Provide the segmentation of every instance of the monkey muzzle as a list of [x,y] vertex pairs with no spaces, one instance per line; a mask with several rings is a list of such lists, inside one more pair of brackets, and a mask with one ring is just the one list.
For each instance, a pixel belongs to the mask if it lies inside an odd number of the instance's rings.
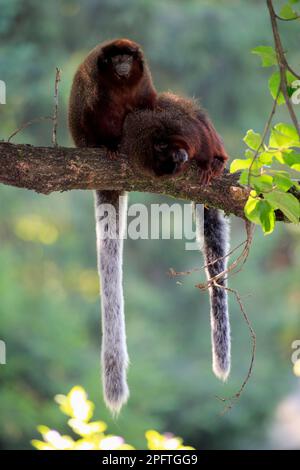
[[119,78],[128,78],[131,72],[132,65],[133,61],[133,57],[131,55],[123,54],[121,55],[117,55],[113,57],[112,58],[112,62],[115,72]]
[[188,162],[189,158],[188,152],[182,148],[170,148],[161,146],[155,149],[157,151],[155,156],[154,165],[153,169],[157,176],[170,175],[175,175],[180,172],[183,168],[184,164]]
[[179,165],[183,164],[187,162],[189,158],[187,151],[184,149],[180,148],[173,151],[172,156],[172,158],[175,164],[179,164]]

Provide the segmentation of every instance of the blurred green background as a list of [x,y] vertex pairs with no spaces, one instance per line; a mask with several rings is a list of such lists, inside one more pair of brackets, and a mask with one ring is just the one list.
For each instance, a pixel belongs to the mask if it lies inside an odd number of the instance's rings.
[[[51,399],[57,393],[65,393],[76,383],[83,385],[97,406],[95,416],[108,422],[111,432],[122,435],[136,447],[144,444],[143,431],[153,427],[160,431],[172,431],[199,449],[291,447],[289,432],[300,427],[300,380],[293,375],[291,342],[300,338],[300,240],[298,227],[280,226],[271,237],[263,237],[257,228],[250,257],[242,272],[231,278],[230,285],[239,290],[257,335],[257,355],[253,374],[242,397],[231,411],[221,416],[223,405],[214,396],[229,396],[236,392],[246,375],[251,355],[251,343],[247,328],[234,298],[230,299],[233,347],[232,377],[226,385],[221,384],[211,373],[210,330],[208,296],[193,286],[204,277],[202,272],[185,278],[181,286],[167,276],[168,268],[183,270],[202,265],[201,254],[185,251],[183,241],[127,241],[125,245],[125,289],[127,329],[131,366],[129,372],[131,399],[116,422],[111,418],[102,401],[100,377],[100,313],[96,267],[94,221],[92,193],[81,191],[45,196],[1,185],[0,196],[0,337],[7,344],[7,364],[0,366],[0,448],[5,449],[30,448],[29,440],[37,436],[36,425],[42,423],[64,431],[64,420]],[[126,36],[140,43],[144,47],[158,91],[170,90],[200,98],[224,138],[229,153],[234,158],[242,155],[242,137],[249,127],[261,132],[272,104],[267,88],[267,81],[270,71],[260,67],[258,58],[249,52],[256,45],[273,45],[266,3],[260,0],[197,1],[123,0],[0,0],[0,79],[7,83],[7,104],[0,106],[0,138],[6,139],[22,122],[52,113],[55,66],[61,67],[59,145],[72,145],[67,128],[66,113],[71,80],[77,66],[90,49],[105,39]],[[15,137],[14,142],[51,146],[51,125],[46,121],[31,126]],[[280,24],[283,39],[292,64],[299,67],[300,22]],[[241,221],[232,219],[232,246],[245,239],[244,227]],[[147,194],[131,194],[131,202],[174,202],[170,199]],[[294,447],[300,447],[300,436],[295,436]],[[279,119],[288,118],[282,110]]]

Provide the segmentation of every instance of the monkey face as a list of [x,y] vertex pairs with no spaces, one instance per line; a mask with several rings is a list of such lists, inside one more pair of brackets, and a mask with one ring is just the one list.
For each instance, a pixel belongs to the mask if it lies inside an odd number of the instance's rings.
[[154,144],[153,149],[153,161],[152,168],[155,174],[159,176],[175,175],[181,172],[185,167],[189,159],[189,155],[188,150],[185,145],[175,140],[175,141],[170,140],[164,141],[159,141]]
[[111,42],[103,48],[99,57],[98,58],[98,67],[102,76],[106,76],[109,81],[114,80],[119,83],[123,81],[124,83],[131,82],[133,78],[139,79],[139,78],[143,71],[143,56],[139,46],[135,43],[128,40],[122,39]]
[[112,57],[111,60],[114,71],[118,78],[128,78],[130,74],[132,69],[133,59],[132,55],[126,54],[119,54]]

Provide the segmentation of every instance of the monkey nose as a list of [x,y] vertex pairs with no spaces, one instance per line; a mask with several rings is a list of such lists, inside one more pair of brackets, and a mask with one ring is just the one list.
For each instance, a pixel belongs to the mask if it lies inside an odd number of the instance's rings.
[[174,151],[173,155],[173,159],[174,163],[177,163],[182,164],[187,162],[189,157],[187,151],[184,149],[179,149],[175,151]]
[[132,56],[126,55],[118,55],[113,58],[112,61],[115,68],[116,73],[121,77],[126,77],[130,74],[133,61],[133,60]]
[[119,63],[121,64],[117,64],[115,68],[118,75],[122,77],[122,76],[127,77],[129,75],[131,67],[131,65],[127,63]]

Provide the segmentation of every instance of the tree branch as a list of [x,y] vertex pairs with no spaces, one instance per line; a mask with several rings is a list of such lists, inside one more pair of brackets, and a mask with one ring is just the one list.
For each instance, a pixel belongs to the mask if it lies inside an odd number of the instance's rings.
[[[128,156],[120,154],[115,158],[108,158],[105,148],[90,148],[36,147],[28,145],[17,145],[5,142],[0,142],[0,183],[36,191],[45,195],[55,191],[66,191],[75,189],[90,190],[98,189],[103,190],[120,190],[146,192],[162,194],[181,199],[191,200],[224,210],[228,214],[233,214],[244,219],[244,206],[247,200],[250,189],[238,183],[239,174],[231,174],[227,171],[210,185],[205,187],[199,186],[198,171],[197,165],[193,165],[183,174],[173,178],[151,178],[143,174],[143,168],[139,172],[131,167]],[[277,220],[283,220],[282,213],[277,213]],[[300,194],[296,192],[296,196],[300,199]]]

